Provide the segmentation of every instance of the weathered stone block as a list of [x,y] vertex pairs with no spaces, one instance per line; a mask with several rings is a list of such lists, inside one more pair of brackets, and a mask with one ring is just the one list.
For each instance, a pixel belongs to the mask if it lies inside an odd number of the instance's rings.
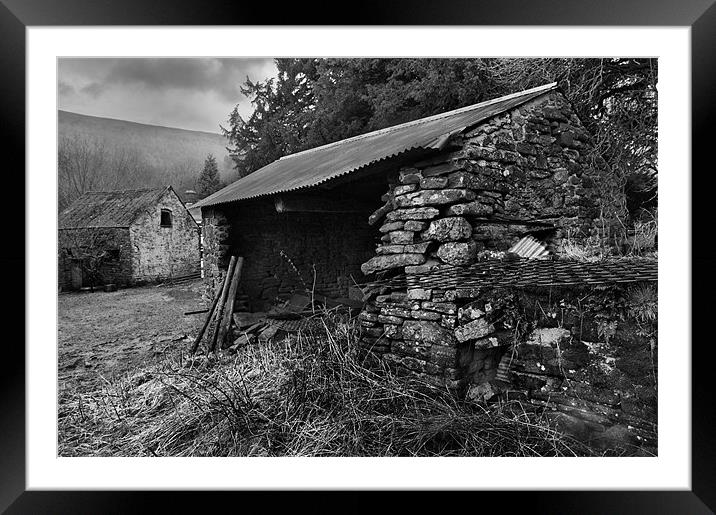
[[390,231],[402,230],[405,224],[404,222],[400,221],[395,221],[397,222],[393,222],[387,223],[380,227],[379,230],[380,232],[385,233],[392,232]]
[[404,185],[398,186],[393,190],[393,194],[396,196],[415,191],[417,188],[417,184],[408,184]]
[[379,271],[411,265],[419,265],[425,262],[426,258],[423,254],[392,254],[373,257],[368,261],[361,265],[361,269],[364,274],[370,274]]
[[431,297],[432,291],[428,289],[412,288],[414,289],[408,289],[407,294],[407,299],[414,300],[429,300]]
[[419,320],[424,320],[437,321],[441,319],[441,314],[433,311],[417,310],[411,310],[411,318]]
[[475,201],[464,204],[457,204],[449,207],[447,213],[448,215],[461,216],[469,215],[478,216],[484,216],[492,214],[494,210],[493,206],[479,201]]
[[424,207],[418,208],[397,209],[388,213],[386,216],[386,220],[390,221],[401,220],[426,220],[434,218],[439,215],[439,211],[437,209],[430,207]]
[[423,230],[428,225],[424,222],[417,221],[413,220],[409,220],[405,222],[404,229],[410,231],[419,232]]
[[390,243],[395,244],[404,244],[413,243],[414,233],[411,231],[405,231],[399,230],[397,231],[392,231],[386,234],[389,238]]
[[420,180],[420,188],[425,189],[441,189],[447,187],[448,183],[448,178],[435,176],[436,177],[426,177]]
[[363,311],[359,314],[358,318],[359,320],[369,322],[376,322],[378,319],[377,315],[373,313],[369,313],[365,311]]
[[433,220],[430,224],[427,230],[422,233],[422,238],[430,240],[435,240],[441,242],[464,240],[470,237],[472,233],[472,227],[466,219],[461,217],[450,217]]
[[480,301],[475,301],[465,305],[458,310],[458,320],[463,324],[483,317],[485,313],[480,307],[483,303]]
[[473,262],[477,253],[477,244],[473,241],[467,242],[450,242],[444,243],[437,249],[437,256],[446,263],[453,265],[466,265]]
[[436,344],[448,346],[455,346],[457,342],[452,332],[442,327],[438,323],[427,321],[418,321],[408,320],[403,324],[402,331],[403,338],[407,340],[415,340],[431,344]]
[[436,205],[443,205],[458,202],[462,202],[474,200],[475,194],[473,191],[464,189],[444,189],[442,190],[426,190],[410,193],[396,197],[395,202],[396,206],[403,208]]
[[550,347],[557,347],[562,343],[567,343],[571,336],[571,332],[564,328],[538,328],[531,333],[525,343],[528,345],[536,345]]
[[429,273],[436,268],[440,266],[440,263],[434,260],[428,260],[425,264],[418,266],[410,266],[406,267],[405,272],[408,274],[413,274],[420,275],[424,274]]
[[419,253],[424,254],[427,250],[430,244],[429,242],[422,242],[424,243],[406,244],[404,247],[404,252],[409,253]]
[[398,254],[405,253],[410,254],[414,253],[423,254],[426,252],[430,242],[425,242],[423,243],[402,245],[396,244],[382,245],[375,250],[378,255],[393,254]]
[[448,314],[452,315],[456,313],[457,308],[455,304],[450,302],[439,303],[433,302],[425,301],[421,303],[421,308],[426,310],[435,311],[444,314]]
[[398,317],[385,315],[379,315],[377,318],[378,322],[385,324],[393,324],[397,325],[402,324],[403,320],[403,319]]
[[481,338],[474,341],[474,346],[475,350],[486,350],[497,347],[500,345],[498,338],[494,337],[489,337],[485,338]]
[[457,327],[454,332],[455,336],[459,342],[481,339],[495,331],[495,327],[484,319],[479,319]]
[[401,184],[418,184],[422,176],[421,172],[414,168],[407,168],[399,171],[398,178]]
[[[386,324],[384,327],[384,333],[385,337],[392,339],[398,339],[402,337],[400,330],[400,325]],[[401,322],[402,324],[402,319]]]
[[394,306],[392,307],[385,307],[381,308],[381,313],[384,315],[393,316],[402,318],[406,318],[411,316],[411,312],[408,308]]
[[382,245],[376,248],[376,254],[380,255],[393,254],[400,254],[405,253],[405,245],[392,245],[388,244],[386,245]]

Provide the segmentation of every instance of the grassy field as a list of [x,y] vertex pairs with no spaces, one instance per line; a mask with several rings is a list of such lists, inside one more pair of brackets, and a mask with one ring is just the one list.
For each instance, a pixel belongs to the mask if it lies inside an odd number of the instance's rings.
[[189,357],[186,351],[202,316],[184,317],[183,312],[196,308],[200,301],[198,284],[179,288],[151,287],[116,292],[60,296],[60,379],[58,403],[59,454],[63,456],[558,456],[593,455],[593,450],[549,428],[542,418],[514,403],[486,406],[459,401],[446,390],[399,377],[389,370],[365,367],[356,352],[354,323],[330,311],[314,318],[306,330],[280,342],[252,345],[241,349],[237,354]]
[[161,285],[119,290],[115,292],[67,293],[58,295],[58,371],[60,397],[65,389],[84,391],[92,390],[105,384],[131,367],[154,363],[164,356],[186,347],[186,341],[195,334],[203,321],[202,315],[184,316],[184,312],[194,310],[201,306],[201,285],[198,280],[181,286]]

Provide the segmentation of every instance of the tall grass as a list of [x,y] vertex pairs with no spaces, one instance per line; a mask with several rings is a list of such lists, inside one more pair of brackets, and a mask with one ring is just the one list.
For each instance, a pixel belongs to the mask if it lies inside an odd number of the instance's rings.
[[367,368],[356,351],[354,324],[329,311],[313,319],[307,329],[282,341],[249,346],[231,356],[187,358],[183,352],[164,362],[132,371],[89,395],[66,391],[61,394],[59,413],[59,455],[150,456],[568,456],[593,454],[589,448],[549,428],[544,420],[513,402],[488,407],[460,401],[446,389],[397,375],[386,367]]

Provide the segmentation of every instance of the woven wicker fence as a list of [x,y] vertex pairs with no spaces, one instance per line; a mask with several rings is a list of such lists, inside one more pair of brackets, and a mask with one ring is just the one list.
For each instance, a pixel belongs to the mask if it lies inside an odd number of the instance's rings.
[[537,260],[525,259],[514,261],[492,260],[483,261],[467,266],[441,265],[423,274],[400,275],[387,280],[374,281],[361,285],[369,288],[387,287],[393,290],[412,288],[467,289],[497,287],[538,287],[613,284],[641,282],[656,282],[658,278],[658,263],[656,259],[646,258],[626,258],[616,260],[593,262],[579,262],[560,260]]

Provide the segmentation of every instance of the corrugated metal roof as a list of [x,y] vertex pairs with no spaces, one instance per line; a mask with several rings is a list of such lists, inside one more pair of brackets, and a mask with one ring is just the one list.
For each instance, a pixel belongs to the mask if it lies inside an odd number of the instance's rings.
[[556,82],[455,110],[357,136],[283,157],[218,191],[197,203],[193,207],[204,207],[312,187],[381,160],[398,155],[413,149],[441,149],[451,136],[500,113],[507,111],[551,90],[556,88]]
[[165,188],[100,192],[87,192],[82,195],[66,209],[59,214],[59,229],[92,228],[129,227],[140,214],[150,205],[158,200],[170,187]]

